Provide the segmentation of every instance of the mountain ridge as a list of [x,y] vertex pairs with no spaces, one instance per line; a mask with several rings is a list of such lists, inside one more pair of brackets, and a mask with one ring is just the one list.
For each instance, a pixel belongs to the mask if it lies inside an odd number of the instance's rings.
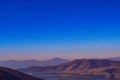
[[[93,68],[94,69],[95,68],[106,67],[114,65],[120,65],[120,61],[116,61],[105,59],[101,60],[103,59],[79,59],[81,60],[77,59],[79,60],[75,60],[71,62],[64,63],[59,65],[53,66],[42,66],[44,67],[40,66],[36,66],[30,67],[28,68],[37,68],[37,67],[42,70],[42,67],[45,72],[45,69],[51,68],[49,69],[53,70],[51,69],[56,70],[60,70],[58,71],[62,70],[60,71],[65,70],[88,70]],[[58,68],[58,67],[62,67],[63,68]]]
[[[78,76],[84,77],[82,76],[87,77],[88,77],[89,74],[89,77],[93,76],[97,77],[95,76],[100,77],[100,76],[102,77],[106,77],[111,75],[111,73],[109,71],[113,70],[115,70],[113,73],[117,75],[116,76],[116,78],[120,78],[120,74],[116,74],[117,72],[116,69],[120,71],[120,61],[117,61],[105,59],[79,59],[77,60],[76,60],[69,62],[54,66],[35,66],[27,68],[22,69],[18,69],[21,71],[27,73],[31,73],[35,74],[33,73],[44,74],[53,74],[51,73],[60,74],[65,74],[66,76],[66,72],[68,75],[68,73],[72,74],[70,73],[76,74],[76,73],[80,75]],[[101,71],[101,73],[97,72],[100,71]],[[96,73],[98,74],[94,74],[94,72]],[[103,68],[104,70],[102,70]],[[107,70],[109,70],[107,71],[105,70]],[[106,74],[103,74],[104,73]]]
[[69,62],[70,60],[59,58],[52,58],[54,59],[44,60],[42,61],[33,59],[29,60],[10,60],[0,61],[0,66],[3,66],[15,69],[20,68],[24,68],[32,66],[45,66],[52,65],[50,66],[55,65],[57,65],[63,63]]
[[9,68],[3,67],[0,66],[0,80],[44,80],[44,79],[33,77],[29,75],[23,73]]

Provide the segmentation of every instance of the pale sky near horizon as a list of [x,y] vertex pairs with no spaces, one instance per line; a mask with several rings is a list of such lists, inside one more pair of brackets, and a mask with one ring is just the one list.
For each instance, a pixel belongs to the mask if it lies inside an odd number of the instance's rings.
[[5,1],[0,1],[0,12],[1,10],[0,17],[0,60],[19,59],[19,60],[34,59],[42,60],[57,57],[69,59],[91,58],[103,58],[116,57],[120,57],[120,9],[120,1],[118,0],[68,0],[43,0],[45,1],[37,0],[29,0],[31,1],[25,0],[3,0]]

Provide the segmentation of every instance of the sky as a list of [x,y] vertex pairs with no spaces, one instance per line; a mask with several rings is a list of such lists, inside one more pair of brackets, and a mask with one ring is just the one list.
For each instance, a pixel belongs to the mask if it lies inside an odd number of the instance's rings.
[[42,60],[57,57],[69,59],[91,58],[101,58],[116,57],[120,57],[120,4],[119,6],[120,2],[119,0],[2,0],[4,1],[0,1],[0,60],[19,59],[19,60],[28,59],[35,59]]

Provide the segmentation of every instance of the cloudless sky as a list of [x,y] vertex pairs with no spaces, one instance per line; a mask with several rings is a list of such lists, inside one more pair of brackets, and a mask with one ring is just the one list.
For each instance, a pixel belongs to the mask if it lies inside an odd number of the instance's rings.
[[0,1],[0,60],[11,59],[46,59],[55,57],[59,57],[71,59],[80,58],[94,58],[98,57],[100,58],[111,57],[115,57],[120,56],[120,4],[119,6],[120,2],[119,0],[2,0],[4,1]]

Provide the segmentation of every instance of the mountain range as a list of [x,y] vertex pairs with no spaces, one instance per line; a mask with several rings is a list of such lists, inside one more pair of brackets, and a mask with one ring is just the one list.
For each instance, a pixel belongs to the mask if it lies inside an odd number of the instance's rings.
[[89,78],[98,77],[105,78],[109,77],[108,78],[114,74],[114,78],[116,78],[116,80],[117,80],[118,77],[120,80],[120,61],[117,61],[105,59],[79,59],[77,60],[76,60],[69,62],[58,65],[52,66],[35,66],[27,68],[22,69],[18,69],[21,71],[25,73],[30,73],[35,74],[33,73],[42,74],[54,74],[52,73],[59,74],[60,76],[64,75],[71,76],[75,75],[73,76],[76,77],[74,76],[79,77],[86,77],[84,78],[89,77]]
[[34,77],[31,76],[18,71],[8,68],[4,67],[0,67],[0,80],[45,80],[43,79],[42,79]]
[[15,69],[20,68],[24,68],[32,66],[49,66],[47,65],[51,66],[60,64],[65,63],[70,61],[70,60],[59,58],[55,58],[51,59],[42,61],[36,60],[32,59],[34,60],[12,60],[0,61],[0,66],[3,66]]
[[[54,58],[52,59],[46,60],[40,61],[42,60],[34,60],[36,59],[28,60],[10,60],[0,61],[0,66],[3,66],[15,69],[21,68],[25,68],[33,66],[51,66],[58,65],[64,63],[66,63],[71,61],[73,60],[69,60],[60,58]],[[107,58],[110,60],[120,61],[120,57],[115,57],[113,58]]]

